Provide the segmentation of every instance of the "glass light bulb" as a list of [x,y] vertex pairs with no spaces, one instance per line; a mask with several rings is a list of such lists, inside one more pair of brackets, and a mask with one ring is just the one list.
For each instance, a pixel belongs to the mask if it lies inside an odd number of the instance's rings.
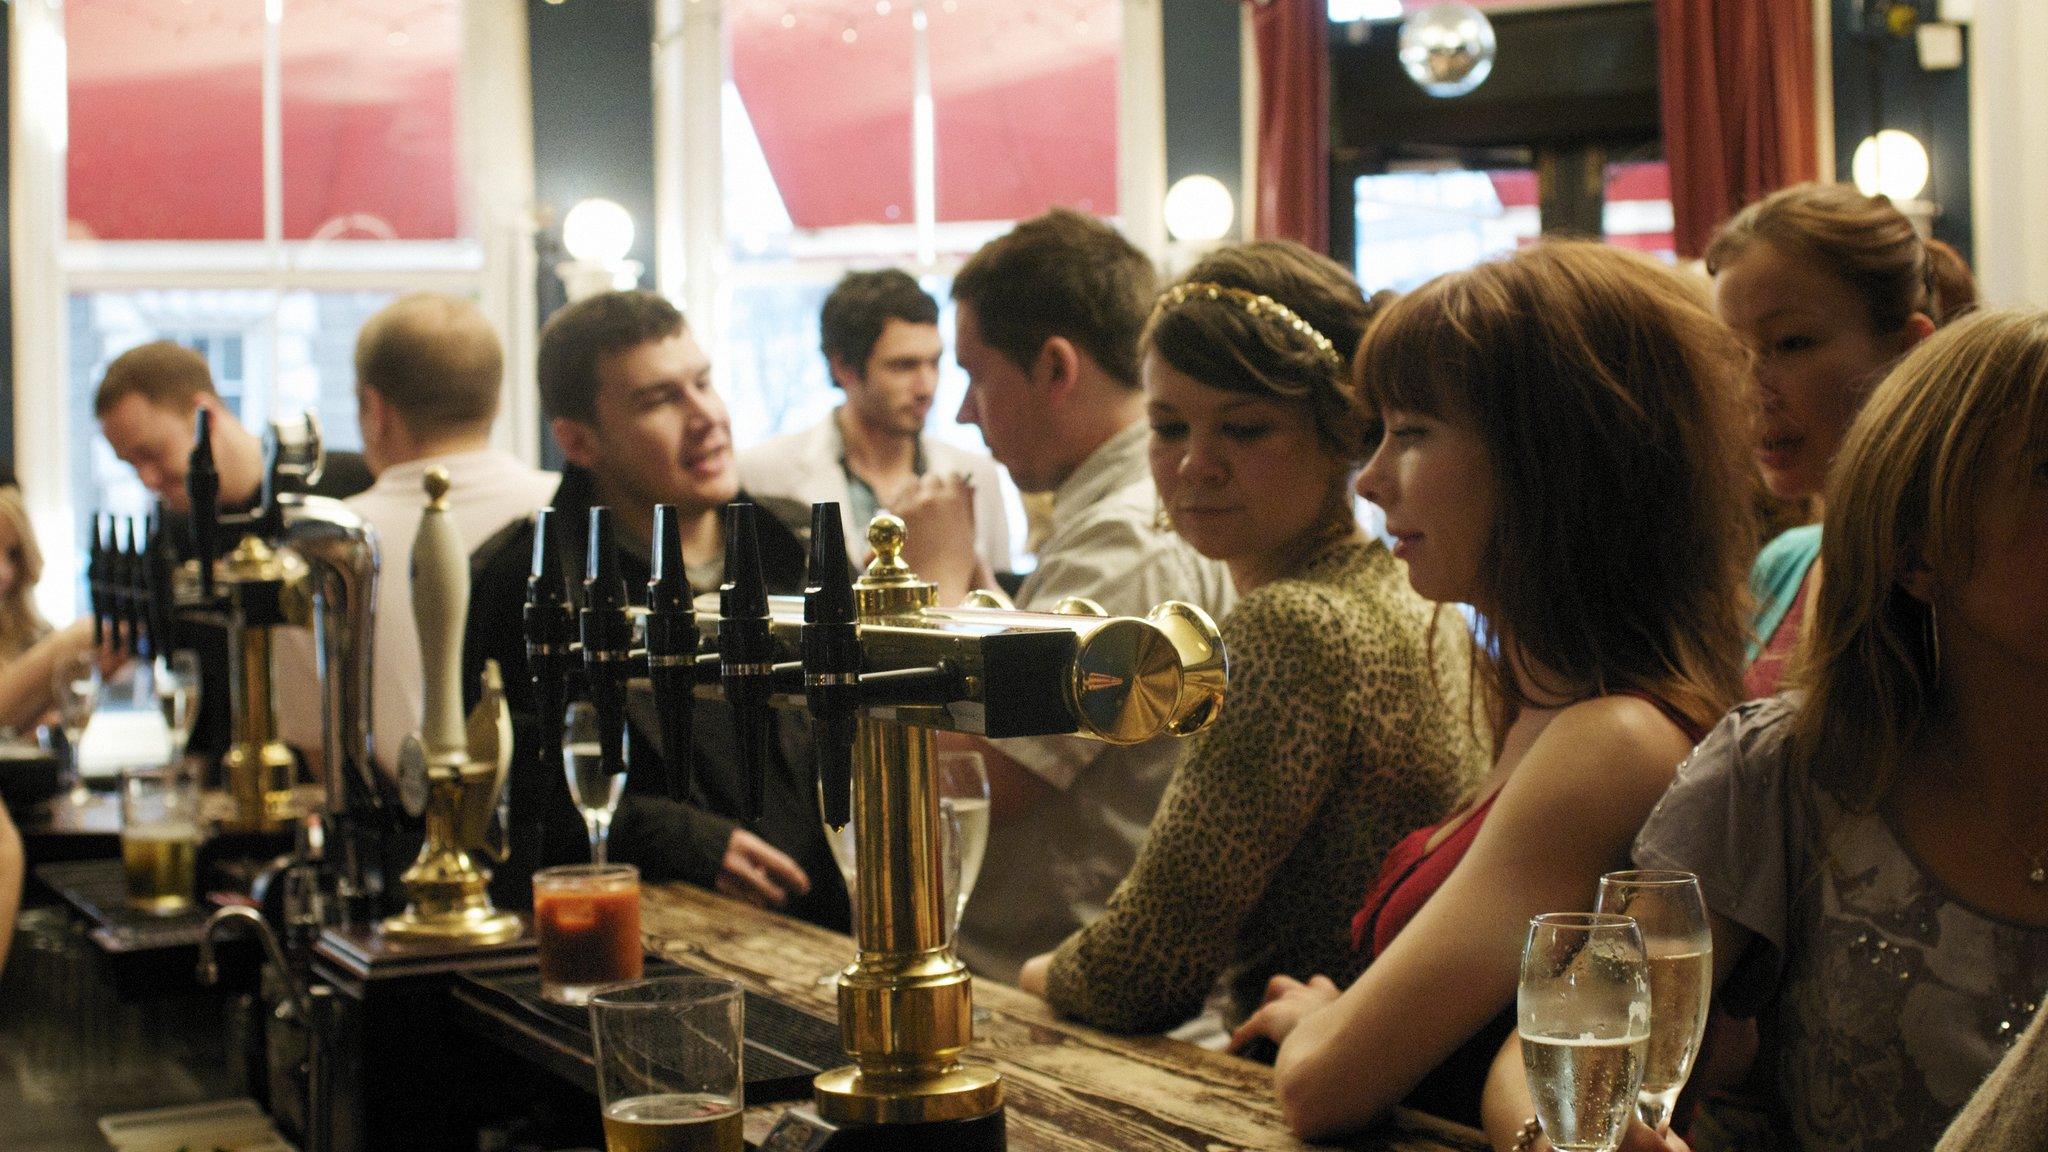
[[1229,231],[1234,215],[1234,201],[1227,187],[1215,177],[1197,174],[1184,177],[1174,183],[1167,193],[1164,203],[1165,224],[1176,240],[1199,242],[1217,241]]
[[1924,146],[1912,134],[1896,129],[1885,129],[1861,141],[1851,159],[1854,184],[1866,196],[1884,195],[1895,201],[1902,202],[1916,199],[1925,188],[1930,176],[1930,159]]
[[563,220],[563,244],[570,256],[576,260],[609,265],[622,260],[631,249],[635,233],[633,219],[624,207],[610,200],[595,198],[584,200],[573,206]]

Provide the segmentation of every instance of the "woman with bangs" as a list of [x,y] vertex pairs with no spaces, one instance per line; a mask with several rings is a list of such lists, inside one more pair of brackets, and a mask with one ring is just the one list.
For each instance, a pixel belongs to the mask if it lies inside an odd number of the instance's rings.
[[1144,332],[1142,373],[1151,430],[1151,473],[1176,531],[1201,554],[1226,563],[1240,599],[1221,625],[1231,658],[1231,691],[1217,722],[1188,743],[1133,867],[1096,920],[1021,970],[1020,983],[1066,1015],[1118,1032],[1162,1032],[1198,1015],[1219,980],[1231,996],[1220,1012],[1232,1024],[1257,1007],[1270,976],[1356,973],[1347,930],[1349,908],[1388,850],[1407,830],[1440,818],[1484,765],[1464,708],[1468,670],[1460,623],[1410,591],[1393,556],[1357,524],[1350,492],[1372,432],[1349,398],[1346,357],[1373,313],[1349,273],[1331,259],[1284,240],[1234,246],[1209,254],[1162,295]]
[[[1807,183],[1780,190],[1749,206],[1721,226],[1705,253],[1705,265],[1714,278],[1716,310],[1750,350],[1757,425],[1752,445],[1760,478],[1773,497],[1797,506],[1818,501],[1831,462],[1850,424],[1878,379],[1916,344],[1975,304],[1975,288],[1968,268],[1952,247],[1920,236],[1908,218],[1884,197],[1867,197],[1850,185]],[[1782,533],[1765,548],[1752,569],[1752,591],[1757,601],[1745,695],[1760,698],[1777,690],[1803,628],[1804,610],[1819,579],[1819,525],[1805,524]]]
[[[1737,707],[1693,754],[1634,845],[1638,865],[1698,872],[1713,922],[1717,1008],[1756,1018],[1771,1043],[1760,1058],[1769,1096],[1747,1110],[1725,1096],[1707,1100],[1688,1137],[1700,1152],[1729,1148],[1903,1152],[1930,1148],[2048,993],[2048,566],[2048,313],[1992,313],[1963,320],[1922,343],[1877,387],[1848,433],[1830,478],[1820,556],[1828,574],[1815,596],[1805,657],[1787,694]],[[1518,1064],[1502,1060],[1488,1103],[1503,1122],[1528,1108]]]
[[1386,426],[1357,490],[1382,508],[1410,583],[1424,598],[1471,605],[1483,623],[1474,671],[1494,732],[1494,767],[1467,803],[1443,823],[1414,832],[1387,857],[1354,922],[1354,942],[1370,966],[1340,995],[1333,982],[1279,979],[1233,1041],[1280,1040],[1275,1087],[1290,1128],[1312,1139],[1362,1127],[1399,1103],[1476,1125],[1487,1068],[1511,1031],[1520,952],[1532,915],[1590,906],[1600,874],[1628,865],[1628,845],[1696,738],[1739,697],[1749,533],[1739,397],[1739,351],[1697,293],[1675,273],[1632,253],[1585,242],[1542,242],[1505,259],[1436,279],[1381,313],[1355,358],[1355,385]]

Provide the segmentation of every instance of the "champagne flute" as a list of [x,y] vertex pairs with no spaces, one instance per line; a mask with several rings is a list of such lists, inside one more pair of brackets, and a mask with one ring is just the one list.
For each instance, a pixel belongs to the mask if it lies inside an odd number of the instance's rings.
[[188,650],[157,656],[152,673],[152,681],[155,698],[165,722],[169,738],[169,766],[176,767],[182,764],[196,720],[200,696],[200,681],[196,655]]
[[979,752],[960,751],[939,753],[934,768],[941,812],[942,834],[953,838],[946,850],[949,856],[957,852],[957,867],[948,859],[946,876],[949,883],[947,909],[950,916],[946,939],[954,937],[982,867],[990,828],[990,786],[985,761]]
[[74,804],[85,800],[85,784],[81,768],[80,752],[83,736],[99,700],[101,681],[96,651],[83,650],[61,657],[52,669],[52,690],[67,746],[66,785]]
[[610,824],[625,785],[626,773],[609,774],[603,761],[596,710],[589,702],[575,701],[568,706],[564,720],[563,761],[570,794],[582,815],[591,844],[591,862],[597,865],[605,864]]
[[1518,985],[1518,1030],[1526,1073],[1540,1124],[1554,1146],[1566,1152],[1615,1152],[1634,1110],[1650,1042],[1651,1007],[1647,964],[1641,931],[1633,918],[1606,913],[1560,913],[1532,918]]
[[1644,937],[1651,1002],[1651,1038],[1637,1108],[1644,1122],[1656,1131],[1666,1125],[1699,1049],[1707,1023],[1713,973],[1712,940],[1697,876],[1689,872],[1670,870],[1637,870],[1608,873],[1600,879],[1597,911],[1634,917]]

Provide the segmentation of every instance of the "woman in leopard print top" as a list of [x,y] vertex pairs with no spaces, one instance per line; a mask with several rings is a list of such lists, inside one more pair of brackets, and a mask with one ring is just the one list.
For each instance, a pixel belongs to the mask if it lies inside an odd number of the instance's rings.
[[1461,694],[1468,678],[1461,618],[1415,596],[1391,554],[1357,525],[1348,492],[1369,439],[1368,423],[1347,400],[1342,354],[1357,342],[1371,311],[1342,267],[1296,244],[1273,242],[1228,248],[1205,259],[1163,295],[1146,332],[1145,378],[1155,481],[1180,533],[1204,555],[1227,562],[1241,600],[1223,624],[1232,677],[1220,719],[1189,744],[1135,864],[1096,921],[1026,967],[1019,981],[1064,1013],[1117,1032],[1164,1031],[1197,1014],[1220,975],[1232,994],[1232,1017],[1250,1012],[1273,974],[1355,973],[1348,932],[1349,905],[1402,834],[1441,817],[1484,764]]

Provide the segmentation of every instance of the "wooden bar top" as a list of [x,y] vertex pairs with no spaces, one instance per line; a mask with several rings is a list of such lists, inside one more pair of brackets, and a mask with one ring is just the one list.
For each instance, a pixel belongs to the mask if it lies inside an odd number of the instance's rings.
[[[1107,1148],[1123,1152],[1227,1152],[1231,1150],[1298,1150],[1312,1147],[1287,1134],[1272,1096],[1268,1067],[1161,1037],[1117,1037],[1057,1017],[1037,998],[989,980],[975,980],[976,1037],[967,1059],[997,1068],[1006,1080],[1008,1146],[1016,1152],[1067,1152]],[[650,885],[643,889],[643,927],[650,949],[698,971],[730,977],[792,1004],[829,1015],[836,1011],[836,992],[817,979],[854,958],[851,938],[686,885]],[[1487,1147],[1479,1132],[1420,1114],[1399,1110],[1375,1129],[1332,1147],[1389,1152],[1479,1152]],[[751,1143],[762,1139],[784,1105],[749,1109],[746,1136]]]

